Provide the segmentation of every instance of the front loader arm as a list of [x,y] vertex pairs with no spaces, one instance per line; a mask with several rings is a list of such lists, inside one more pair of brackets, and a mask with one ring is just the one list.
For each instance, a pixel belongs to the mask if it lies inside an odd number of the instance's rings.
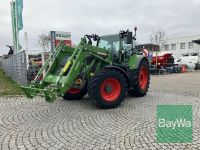
[[64,71],[65,73],[71,64],[71,67],[67,75],[67,76],[62,77],[58,82],[59,85],[61,85],[60,90],[60,94],[63,96],[69,89],[73,84],[78,75],[82,69],[84,63],[83,63],[88,53],[85,50],[84,52],[82,47],[78,54],[76,58],[77,59],[73,59],[68,61],[63,69],[63,73]]
[[[82,70],[84,67],[84,62],[87,56],[93,56],[94,61],[92,61],[93,65],[95,62],[103,62],[107,64],[111,64],[111,57],[112,56],[108,55],[108,52],[100,48],[95,47],[87,44],[82,44],[79,48],[79,50],[75,59],[74,58],[72,55],[64,67],[61,73],[62,76],[63,74],[63,73],[67,71],[71,64],[71,67],[67,75],[67,76],[60,78],[59,83],[60,86],[61,84],[60,90],[60,94],[63,96],[69,89],[73,84],[78,75]],[[91,69],[90,64],[86,69],[87,74],[89,73]],[[102,57],[103,56],[105,57]]]
[[[42,67],[38,72],[35,78],[31,83],[32,84],[34,84],[38,82],[41,75],[42,76],[43,75],[43,71],[46,70],[50,62],[53,64],[55,62],[55,58],[58,57],[58,56],[61,52],[63,49],[67,49],[63,42],[61,42],[58,46],[54,52],[53,50],[53,52],[47,59]],[[50,69],[49,67],[49,69],[48,72]],[[43,78],[45,78],[44,76]],[[69,52],[70,54],[70,51]]]

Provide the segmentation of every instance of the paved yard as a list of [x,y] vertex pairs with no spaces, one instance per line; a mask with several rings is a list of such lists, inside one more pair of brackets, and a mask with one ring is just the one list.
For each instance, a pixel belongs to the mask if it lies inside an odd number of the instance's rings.
[[[127,97],[123,104],[119,108],[106,110],[96,108],[88,98],[78,101],[65,101],[61,99],[52,104],[45,103],[42,98],[37,98],[30,100],[24,97],[0,98],[0,149],[4,150],[11,149],[50,149],[54,150],[59,149],[113,149],[191,149],[200,149],[200,95],[200,72],[196,73],[174,74],[168,75],[152,76],[151,81],[151,86],[148,95],[142,98],[137,98]],[[193,105],[193,142],[181,144],[176,143],[172,144],[158,144],[155,137],[156,131],[156,106],[159,104],[186,104]]]

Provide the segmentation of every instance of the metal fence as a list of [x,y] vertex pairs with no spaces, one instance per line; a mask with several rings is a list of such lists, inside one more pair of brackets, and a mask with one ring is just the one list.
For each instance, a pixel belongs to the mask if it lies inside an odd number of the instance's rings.
[[2,69],[2,60],[0,60],[0,69]]
[[22,51],[18,53],[13,55],[6,59],[3,59],[2,62],[2,68],[9,77],[10,77],[16,82],[21,85],[26,85],[27,83],[27,68],[26,55],[25,51]]

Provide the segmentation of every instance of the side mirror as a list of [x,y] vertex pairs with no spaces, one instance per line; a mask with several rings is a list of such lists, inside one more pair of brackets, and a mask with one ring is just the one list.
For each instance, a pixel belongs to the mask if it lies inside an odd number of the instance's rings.
[[127,37],[126,44],[132,44],[133,36],[132,37],[132,32],[127,32]]

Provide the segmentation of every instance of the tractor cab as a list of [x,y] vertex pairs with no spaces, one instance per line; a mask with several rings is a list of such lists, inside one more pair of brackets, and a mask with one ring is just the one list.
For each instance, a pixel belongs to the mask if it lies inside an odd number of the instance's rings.
[[120,33],[118,34],[116,34],[101,36],[99,39],[97,43],[97,47],[108,50],[112,57],[113,62],[120,64],[126,64],[131,55],[134,53],[134,49],[135,45],[134,40],[135,40],[136,32],[137,29],[135,27],[135,34],[133,37],[132,32],[129,32],[129,30],[125,31],[120,31]]

